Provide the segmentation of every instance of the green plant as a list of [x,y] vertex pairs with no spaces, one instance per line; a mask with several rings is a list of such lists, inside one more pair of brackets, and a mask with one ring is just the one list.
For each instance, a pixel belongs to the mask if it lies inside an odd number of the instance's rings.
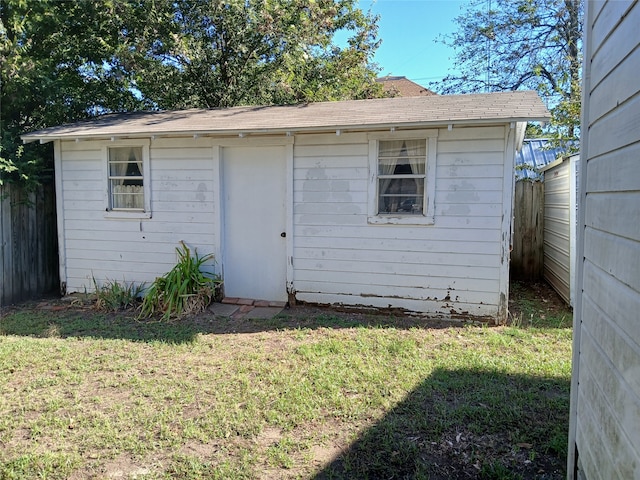
[[193,257],[189,248],[184,242],[180,242],[181,246],[176,248],[178,256],[178,262],[173,269],[161,277],[156,278],[146,293],[142,305],[140,317],[149,317],[161,311],[164,319],[203,311],[215,297],[216,289],[221,283],[220,276],[203,271],[202,268],[205,263],[214,259],[213,253],[201,256],[195,250]]
[[568,435],[566,429],[559,427],[554,430],[551,434],[545,445],[545,450],[548,452],[554,452],[560,457],[567,457],[568,441]]
[[498,461],[493,461],[487,465],[483,465],[480,472],[480,478],[484,480],[520,480],[523,478],[522,475],[513,472]]
[[114,281],[107,279],[100,287],[94,277],[92,279],[95,288],[96,298],[97,296],[95,305],[98,310],[107,311],[118,311],[127,309],[134,306],[141,297],[144,288],[144,284],[139,284]]

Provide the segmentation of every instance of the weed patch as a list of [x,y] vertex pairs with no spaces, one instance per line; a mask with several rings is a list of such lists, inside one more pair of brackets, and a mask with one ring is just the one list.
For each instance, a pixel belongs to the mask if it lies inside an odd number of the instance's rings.
[[163,276],[156,278],[147,291],[142,304],[140,318],[150,317],[157,313],[161,313],[164,320],[175,317],[200,313],[210,304],[216,294],[216,289],[221,283],[219,276],[206,272],[203,268],[206,263],[214,260],[213,253],[201,256],[195,250],[193,257],[187,245],[181,241],[180,247],[176,248],[178,262],[174,268]]
[[133,283],[128,283],[124,281],[122,283],[112,280],[106,280],[102,285],[98,285],[97,280],[93,278],[96,300],[96,308],[101,311],[116,312],[135,307],[140,300],[144,289],[144,285],[137,285]]

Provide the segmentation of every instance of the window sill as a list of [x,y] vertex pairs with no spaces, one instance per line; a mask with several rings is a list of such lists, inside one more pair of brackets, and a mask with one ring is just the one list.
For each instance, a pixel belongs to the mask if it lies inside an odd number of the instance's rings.
[[401,216],[387,215],[379,215],[375,216],[368,216],[368,223],[371,224],[403,225],[434,225],[434,218],[421,215],[405,215]]
[[151,219],[151,213],[142,211],[129,211],[111,210],[105,212],[104,218],[121,219],[130,219],[134,220],[145,219]]

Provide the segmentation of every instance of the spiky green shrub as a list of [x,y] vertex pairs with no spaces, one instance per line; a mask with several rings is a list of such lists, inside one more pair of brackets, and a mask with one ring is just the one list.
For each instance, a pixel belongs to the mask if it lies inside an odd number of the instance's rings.
[[100,287],[95,278],[92,278],[94,285],[96,297],[95,307],[99,310],[106,311],[118,311],[127,309],[135,306],[141,298],[144,288],[144,284],[127,283],[126,281],[121,282],[107,279]]
[[148,317],[161,313],[164,319],[201,312],[210,304],[221,282],[220,276],[201,270],[204,264],[215,259],[213,254],[199,256],[195,250],[193,257],[190,250],[184,242],[180,242],[180,246],[176,248],[178,256],[178,262],[173,269],[161,277],[157,277],[145,294],[141,309],[140,317]]

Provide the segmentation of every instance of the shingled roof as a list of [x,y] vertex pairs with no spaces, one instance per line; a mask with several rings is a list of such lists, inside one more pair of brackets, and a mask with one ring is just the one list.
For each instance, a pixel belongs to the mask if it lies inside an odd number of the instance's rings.
[[410,80],[403,76],[384,76],[376,79],[376,82],[382,84],[384,91],[394,95],[395,96],[408,97],[427,96],[436,95],[436,93]]
[[393,127],[397,128],[463,124],[489,124],[499,122],[546,121],[550,118],[549,113],[536,93],[532,91],[517,91],[501,93],[392,98],[303,104],[286,106],[251,106],[220,109],[199,109],[172,111],[139,112],[105,115],[88,120],[49,128],[22,135],[24,142],[42,140],[123,137],[193,135],[232,135],[258,133],[301,132],[316,132],[336,130],[359,131]]

